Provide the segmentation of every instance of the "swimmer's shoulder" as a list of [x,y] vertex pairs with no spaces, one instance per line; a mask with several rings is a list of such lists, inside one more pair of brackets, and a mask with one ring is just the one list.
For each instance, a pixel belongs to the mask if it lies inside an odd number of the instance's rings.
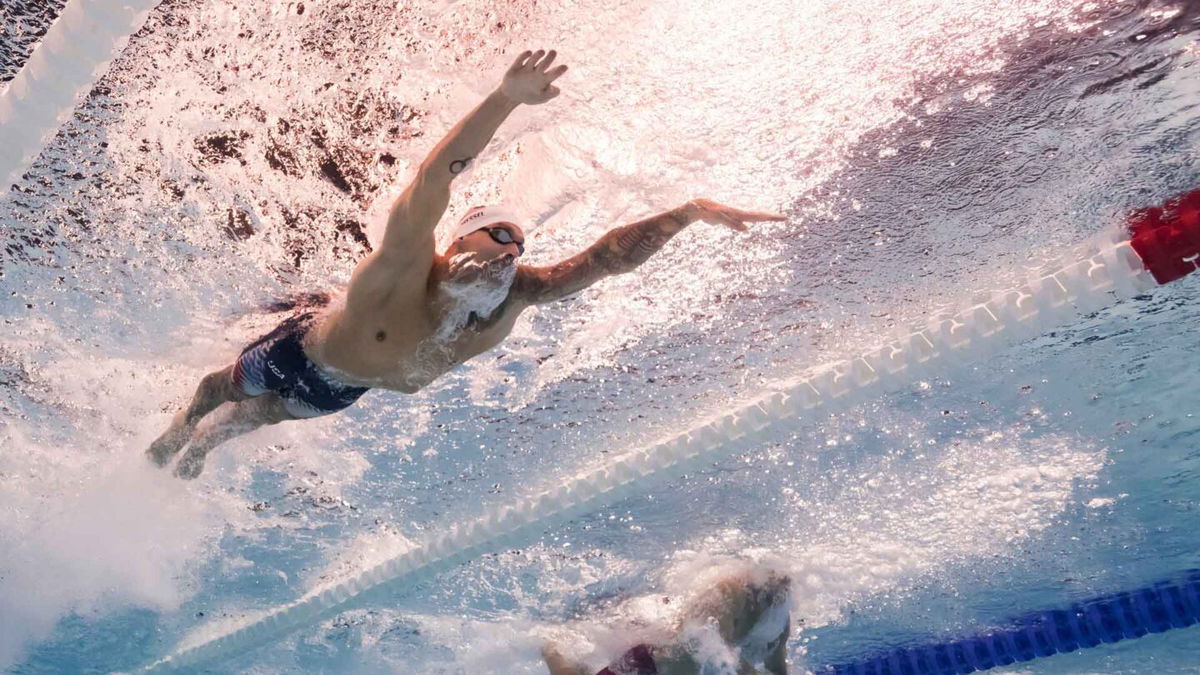
[[431,250],[427,256],[422,255],[400,256],[384,253],[380,249],[370,254],[359,263],[352,274],[346,295],[346,306],[352,311],[366,310],[375,311],[389,304],[421,301],[426,297],[429,280],[436,256]]

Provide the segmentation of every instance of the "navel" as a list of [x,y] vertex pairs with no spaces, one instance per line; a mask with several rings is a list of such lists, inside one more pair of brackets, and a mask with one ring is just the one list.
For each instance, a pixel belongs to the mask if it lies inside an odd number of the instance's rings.
[[377,341],[381,342],[385,341],[387,336],[385,331],[380,330],[376,333],[375,338]]

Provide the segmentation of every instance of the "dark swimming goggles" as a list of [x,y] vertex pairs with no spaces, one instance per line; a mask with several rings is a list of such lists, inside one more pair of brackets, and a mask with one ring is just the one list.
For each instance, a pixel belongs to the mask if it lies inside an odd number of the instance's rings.
[[511,231],[506,228],[497,227],[491,228],[483,228],[495,242],[502,244],[516,244],[519,254],[524,254],[524,242],[516,240],[513,236]]

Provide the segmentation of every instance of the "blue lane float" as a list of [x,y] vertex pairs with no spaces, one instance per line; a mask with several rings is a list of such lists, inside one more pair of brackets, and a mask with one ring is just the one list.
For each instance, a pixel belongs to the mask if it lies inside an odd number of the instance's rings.
[[1190,626],[1200,621],[1200,569],[1191,569],[1143,588],[1101,596],[1076,603],[1065,609],[1032,612],[1013,619],[1003,626],[972,636],[946,641],[899,648],[873,655],[860,661],[829,665],[815,671],[820,675],[947,675],[976,672],[1100,645]]

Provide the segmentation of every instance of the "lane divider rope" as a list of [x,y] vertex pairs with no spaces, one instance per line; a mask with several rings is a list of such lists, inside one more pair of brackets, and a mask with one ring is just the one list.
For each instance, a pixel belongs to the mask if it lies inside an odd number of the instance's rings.
[[819,675],[952,675],[975,672],[1115,642],[1194,625],[1200,620],[1200,568],[1184,571],[1145,587],[1102,596],[1075,603],[1065,609],[1031,612],[1005,622],[1003,626],[963,638],[888,650],[858,661],[825,666],[814,670]]
[[60,126],[69,119],[78,103],[107,71],[112,61],[126,46],[130,37],[143,26],[150,12],[161,0],[70,0],[15,77],[0,94],[0,186],[4,192],[18,182],[42,150],[53,138]]

